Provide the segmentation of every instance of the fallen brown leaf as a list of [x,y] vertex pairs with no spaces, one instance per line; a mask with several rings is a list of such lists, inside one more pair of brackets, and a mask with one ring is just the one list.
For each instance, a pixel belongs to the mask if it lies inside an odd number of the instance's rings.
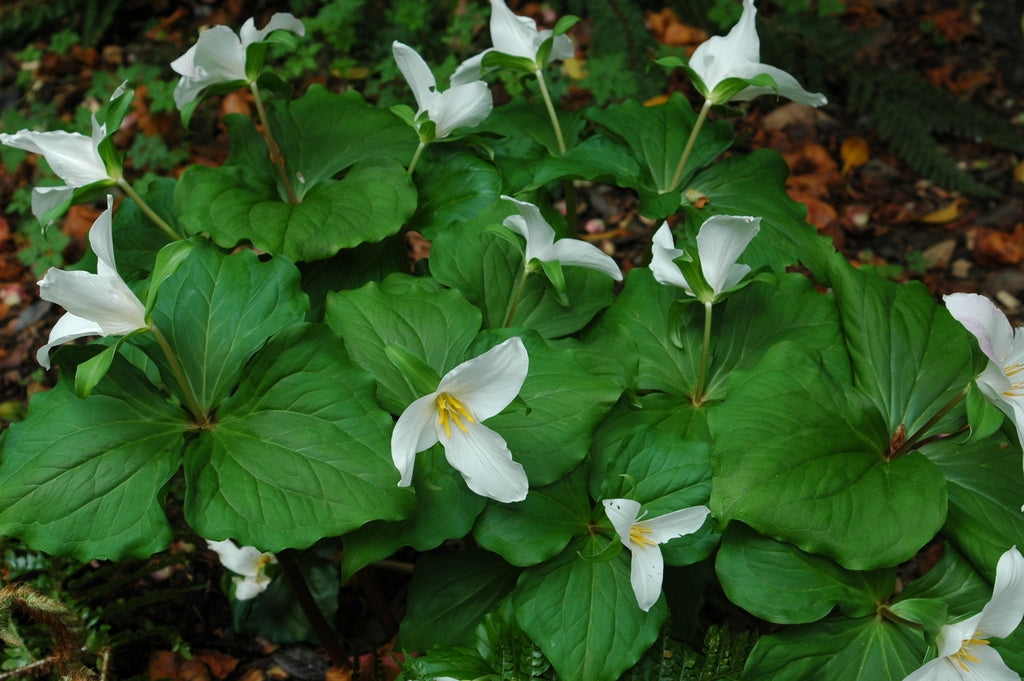
[[841,146],[840,153],[843,163],[841,174],[846,175],[851,169],[859,167],[865,164],[870,158],[870,149],[868,143],[862,138],[858,136],[854,136],[846,139]]
[[147,673],[151,681],[157,681],[161,679],[169,679],[173,681],[210,681],[210,671],[202,662],[194,659],[190,660],[173,651],[157,651],[152,654],[148,667]]
[[960,215],[960,211],[962,206],[967,200],[961,197],[956,199],[945,206],[930,212],[920,217],[920,221],[931,224],[941,224],[951,222],[957,219]]
[[239,660],[229,655],[212,650],[197,650],[194,655],[195,659],[203,662],[217,679],[224,679],[237,667]]
[[978,227],[973,230],[974,236],[974,246],[973,253],[975,261],[982,266],[989,267],[996,265],[1017,265],[1024,259],[1024,224],[1018,224],[1012,234],[984,227]]

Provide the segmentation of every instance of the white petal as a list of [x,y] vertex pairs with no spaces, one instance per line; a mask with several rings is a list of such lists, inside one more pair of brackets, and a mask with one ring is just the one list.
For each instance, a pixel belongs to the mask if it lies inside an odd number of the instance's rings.
[[13,134],[0,134],[0,143],[31,152],[43,155],[53,171],[71,187],[79,187],[108,178],[108,173],[93,144],[93,139],[79,133],[60,131],[38,132],[22,130]]
[[112,236],[112,222],[113,200],[112,195],[107,195],[107,209],[98,216],[90,228],[88,237],[92,248],[98,259],[97,268],[97,274],[117,276]]
[[464,362],[453,369],[443,377],[435,394],[446,392],[456,397],[478,423],[500,412],[517,396],[528,373],[530,360],[520,337],[512,337],[477,357]]
[[239,548],[230,538],[222,541],[207,541],[209,548],[215,552],[224,567],[235,574],[246,576],[257,576],[264,560],[264,554],[254,547],[248,546]]
[[233,581],[236,586],[234,596],[239,601],[249,600],[256,597],[268,587],[271,580],[265,575],[257,575],[253,577],[234,577]]
[[[430,102],[431,94],[436,91],[436,81],[431,71],[426,63],[416,51],[401,42],[394,41],[392,47],[393,55],[400,71],[412,90],[420,111],[425,110]],[[430,118],[437,124],[437,120]]]
[[[254,42],[258,42],[263,40],[271,33],[278,30],[286,30],[301,36],[305,35],[304,23],[300,20],[290,13],[275,13],[264,28],[256,31],[254,35],[239,33],[244,46]],[[251,18],[247,24],[251,24]]]
[[724,215],[714,215],[702,224],[696,239],[702,269],[705,279],[716,295],[736,284],[750,269],[744,265],[737,265],[736,261],[759,230],[760,217],[743,217]]
[[740,65],[760,62],[759,41],[755,25],[756,9],[752,0],[745,0],[742,14],[739,21],[726,36],[714,36],[697,47],[689,61],[689,65],[701,78],[710,93],[720,81],[733,76],[735,71]]
[[1001,555],[997,565],[995,583],[991,600],[986,605],[982,611],[977,629],[979,638],[1006,638],[1017,628],[1024,616],[1024,558],[1015,546]]
[[767,87],[748,86],[733,96],[730,101],[748,101],[762,95],[776,94],[780,96],[805,105],[817,107],[827,104],[827,98],[820,93],[812,93],[804,89],[792,75],[782,70],[772,66],[751,63],[737,66],[731,76],[750,79],[763,74],[770,75],[775,81],[778,89]]
[[663,557],[658,546],[633,547],[631,562],[631,582],[639,607],[646,612],[656,603],[661,593],[664,567]]
[[1013,353],[1014,339],[1014,331],[1009,321],[990,299],[978,294],[956,293],[942,296],[949,313],[975,336],[983,353],[1001,368]]
[[701,505],[671,512],[655,518],[641,520],[639,523],[651,531],[646,537],[657,543],[661,544],[675,538],[694,533],[702,527],[710,512],[708,507]]
[[170,63],[171,69],[180,75],[189,78],[193,78],[198,76],[197,70],[195,62],[196,45],[192,45],[186,52]]
[[411,484],[416,453],[431,447],[438,441],[436,431],[434,426],[439,417],[436,402],[437,392],[420,398],[411,403],[400,416],[393,430],[391,441],[391,449],[393,462],[400,474],[399,486],[407,486]]
[[514,461],[505,441],[500,435],[478,422],[464,422],[466,430],[452,427],[449,438],[438,425],[438,435],[445,448],[445,455],[450,464],[463,475],[468,487],[475,493],[505,503],[517,502],[526,498],[528,491],[528,481],[523,467]]
[[936,638],[938,657],[948,657],[960,650],[964,643],[974,637],[981,615],[979,614],[965,620],[943,626]]
[[491,0],[491,7],[490,30],[492,43],[497,51],[516,56],[535,60],[540,42],[535,21],[529,18],[517,15],[508,8],[503,0]]
[[942,657],[930,661],[904,678],[903,681],[960,681],[961,677],[949,669],[949,659]]
[[674,260],[684,254],[684,250],[675,248],[672,232],[666,220],[655,233],[652,240],[652,257],[650,268],[656,281],[662,284],[682,288],[692,295],[692,292],[679,267]]
[[439,94],[429,106],[429,119],[435,123],[435,139],[441,139],[448,136],[454,129],[476,126],[490,114],[493,104],[491,92],[487,84],[481,80],[466,84],[454,86]]
[[76,187],[66,186],[58,187],[37,187],[33,189],[31,202],[33,215],[39,219],[53,208],[71,199]]
[[462,62],[456,69],[450,78],[449,82],[452,87],[469,83],[479,80],[483,73],[482,60],[486,53],[491,51],[491,48]]
[[519,200],[507,195],[501,195],[501,198],[513,202],[520,215],[507,217],[503,224],[523,236],[526,240],[525,259],[527,263],[534,258],[540,258],[542,253],[553,245],[555,236],[554,230],[551,226],[543,217],[538,207],[531,203]]
[[1020,681],[1020,675],[1008,667],[996,650],[986,645],[972,645],[968,652],[979,660],[976,664],[967,660],[966,664],[973,670],[969,673],[963,673],[961,677],[969,681],[978,681],[982,679],[986,681]]
[[[548,59],[548,63],[558,60],[572,59],[575,55],[575,47],[568,35],[562,34],[554,38],[551,51]],[[538,32],[537,48],[554,33],[549,28]]]
[[632,551],[633,547],[630,541],[630,534],[639,514],[641,506],[638,501],[627,499],[607,499],[602,502],[607,516],[611,522],[623,545]]
[[106,276],[80,271],[66,271],[51,267],[39,283],[41,298],[60,305],[74,315],[94,321],[102,331],[102,335],[122,335],[146,327],[144,306],[134,294],[118,276]]
[[196,70],[201,76],[206,85],[246,79],[245,66],[245,50],[238,35],[226,26],[218,25],[204,31],[200,34],[196,44],[193,59]]
[[622,281],[622,275],[618,266],[612,258],[594,245],[578,239],[566,238],[557,241],[541,255],[541,259],[546,261],[557,260],[564,265],[579,266],[603,272],[617,281]]
[[51,365],[49,358],[49,353],[52,348],[74,339],[88,336],[103,335],[102,330],[97,323],[77,316],[67,312],[59,319],[52,329],[47,343],[38,350],[36,356],[37,361],[43,368],[48,370]]

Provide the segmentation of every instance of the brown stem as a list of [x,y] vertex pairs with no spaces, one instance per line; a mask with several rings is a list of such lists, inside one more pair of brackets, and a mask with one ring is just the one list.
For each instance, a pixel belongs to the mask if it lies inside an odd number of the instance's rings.
[[318,606],[310,591],[303,575],[295,558],[295,551],[291,548],[275,554],[283,574],[292,592],[327,653],[334,667],[340,669],[351,669],[351,662],[342,643]]

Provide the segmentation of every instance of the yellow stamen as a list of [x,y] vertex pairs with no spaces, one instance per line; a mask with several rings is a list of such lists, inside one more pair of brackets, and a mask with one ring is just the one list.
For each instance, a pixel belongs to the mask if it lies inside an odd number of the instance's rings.
[[447,393],[442,393],[437,396],[436,400],[439,416],[439,423],[445,430],[446,437],[451,437],[451,429],[450,425],[452,421],[464,432],[469,432],[461,419],[464,418],[469,422],[474,422],[473,418],[459,400]]
[[652,533],[652,529],[639,525],[633,525],[630,530],[629,535],[631,543],[644,547],[653,547],[658,544],[645,535]]
[[980,663],[979,659],[968,652],[970,645],[988,645],[990,641],[973,637],[964,643],[960,649],[950,657],[955,660],[960,667],[966,671],[971,671],[964,661],[965,660],[976,663]]
[[[1011,382],[1011,389],[1002,393],[1008,397],[1024,397],[1024,381]],[[1002,369],[1004,373],[1009,379],[1024,371],[1024,365],[1020,364],[1012,364]]]

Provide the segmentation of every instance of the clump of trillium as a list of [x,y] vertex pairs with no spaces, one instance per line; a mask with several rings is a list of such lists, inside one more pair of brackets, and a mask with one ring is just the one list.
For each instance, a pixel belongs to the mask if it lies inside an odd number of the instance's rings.
[[1006,317],[990,299],[978,294],[955,293],[943,296],[947,309],[977,340],[980,348],[989,361],[985,369],[975,380],[984,395],[1014,421],[1020,442],[1024,446],[1024,333],[1014,329]]
[[222,541],[207,541],[208,547],[216,553],[222,565],[228,570],[236,574],[231,579],[235,586],[234,597],[239,600],[248,600],[254,598],[265,590],[273,580],[266,572],[268,566],[278,562],[272,553],[260,552],[257,548],[249,546],[238,547],[230,538]]
[[[705,313],[704,331],[699,374],[693,398],[695,405],[704,401],[704,386],[707,372],[712,316],[712,306],[727,294],[745,285],[743,280],[752,268],[737,261],[760,229],[760,217],[747,217],[716,215],[706,220],[701,226],[696,238],[696,245],[681,249],[675,247],[671,230],[665,221],[653,236],[651,269],[655,280],[662,284],[679,288],[704,305]],[[679,329],[672,329],[673,334]]]
[[992,596],[979,614],[943,627],[936,638],[937,657],[906,677],[903,681],[1020,681],[1020,676],[1006,665],[997,651],[989,647],[990,639],[1009,637],[1019,625],[1024,615],[1024,556],[1014,547],[1002,554],[997,564],[995,581]]
[[[408,117],[407,122],[416,129],[421,141],[408,168],[412,172],[424,147],[432,142],[446,138],[457,128],[476,126],[490,114],[493,106],[492,96],[488,85],[478,78],[469,78],[470,73],[465,70],[458,71],[451,77],[449,90],[438,91],[436,80],[428,65],[416,51],[396,40],[393,44],[393,55],[400,70],[413,92],[418,108],[415,114]],[[395,113],[402,116],[404,109],[396,108]]]
[[[674,190],[680,181],[684,167],[700,129],[711,107],[733,101],[748,101],[762,95],[773,93],[799,103],[815,107],[824,106],[828,99],[820,93],[811,93],[804,89],[792,75],[780,69],[760,62],[760,44],[755,25],[756,8],[753,0],[745,0],[741,17],[726,36],[713,36],[698,46],[685,66],[695,87],[705,99],[669,187]],[[670,58],[660,62],[677,66],[678,60]]]
[[501,412],[515,399],[528,373],[529,363],[527,351],[519,337],[513,337],[482,354],[457,366],[442,377],[435,391],[412,402],[399,417],[392,434],[391,447],[393,461],[400,474],[399,486],[411,485],[416,454],[440,442],[449,463],[461,473],[467,485],[474,493],[506,503],[524,500],[528,491],[528,480],[522,465],[514,461],[505,439],[481,422]]
[[609,499],[603,501],[606,514],[624,546],[630,551],[631,557],[630,581],[639,606],[645,613],[656,603],[661,593],[664,568],[664,559],[659,546],[673,539],[694,533],[701,528],[711,511],[704,505],[678,510],[653,518],[645,518],[638,501],[627,499]]
[[614,259],[592,244],[576,239],[568,238],[556,240],[554,229],[544,218],[536,205],[502,194],[501,199],[513,202],[519,214],[508,216],[502,224],[525,239],[524,260],[524,269],[506,321],[506,327],[510,324],[514,314],[528,274],[542,268],[552,285],[560,303],[564,306],[569,305],[563,273],[561,269],[562,265],[579,266],[605,273],[616,281],[622,281],[622,274]]

